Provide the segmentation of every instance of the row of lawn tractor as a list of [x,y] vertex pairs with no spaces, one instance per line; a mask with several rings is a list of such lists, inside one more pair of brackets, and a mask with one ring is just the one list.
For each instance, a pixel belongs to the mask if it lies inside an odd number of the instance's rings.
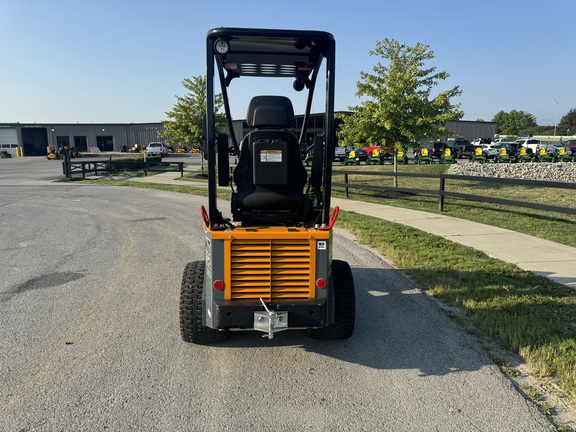
[[[576,156],[564,147],[559,146],[552,152],[547,152],[546,148],[542,147],[536,152],[529,148],[524,147],[514,148],[503,145],[493,154],[487,154],[481,146],[476,146],[469,156],[469,161],[475,163],[486,163],[491,161],[495,163],[520,163],[543,162],[576,162]],[[432,151],[424,146],[413,150],[413,159],[415,164],[431,164],[435,163],[448,164],[455,164],[458,158],[464,157],[448,145],[438,150]],[[347,156],[343,161],[343,165],[359,165],[362,161],[367,165],[382,165],[386,162],[394,163],[394,154],[390,152],[383,152],[378,147],[368,152],[364,149],[355,149],[348,152]],[[396,154],[396,164],[409,164],[409,159],[405,151],[400,150]]]

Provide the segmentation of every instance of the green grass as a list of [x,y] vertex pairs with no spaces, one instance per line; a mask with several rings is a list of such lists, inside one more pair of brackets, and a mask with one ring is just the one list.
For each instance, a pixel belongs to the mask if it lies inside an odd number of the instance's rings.
[[[576,216],[495,204],[479,203],[446,197],[443,213],[438,210],[438,197],[434,196],[413,195],[388,191],[374,191],[355,189],[349,189],[350,199],[377,203],[423,211],[465,219],[529,234],[541,238],[571,246],[576,247]],[[568,207],[574,208],[576,200],[576,190],[557,189],[519,186],[506,186],[498,184],[474,181],[446,180],[445,191],[460,192],[485,196]],[[399,177],[399,187],[438,190],[440,180]],[[349,175],[349,182],[354,183],[387,186],[393,186],[393,179],[389,177],[362,175]],[[448,165],[433,164],[435,165],[408,165],[399,167],[399,172],[415,172],[437,174],[443,173],[449,169]],[[367,173],[374,171],[392,171],[392,165],[351,167],[356,171]],[[333,197],[344,198],[344,188],[333,188]],[[334,175],[333,182],[344,182],[344,175]]]
[[[359,242],[376,248],[401,268],[417,283],[431,294],[447,304],[459,308],[463,313],[457,318],[472,323],[475,332],[493,337],[503,347],[522,356],[531,366],[536,376],[551,378],[576,401],[576,291],[570,288],[507,263],[489,257],[484,253],[449,241],[437,236],[402,225],[350,212],[341,212],[338,225],[354,233]],[[492,205],[450,200],[445,214],[527,232],[548,239],[575,246],[573,217],[513,208],[496,208]],[[438,213],[437,201],[432,198],[415,196],[383,198],[373,193],[352,191],[353,198]],[[85,183],[105,184],[159,189],[207,196],[207,189],[203,187],[155,184],[126,181],[108,181],[98,180]],[[416,166],[414,170],[441,172],[446,166]],[[424,187],[415,179],[400,179],[403,187]],[[542,197],[542,191],[529,190],[527,200]],[[230,198],[230,190],[219,190],[219,197]],[[495,188],[490,186],[474,192],[478,194],[488,193]],[[514,190],[498,187],[498,193],[514,194]],[[550,198],[558,202],[565,198]],[[335,191],[335,197],[343,192]],[[372,181],[383,181],[375,177]]]
[[491,356],[492,361],[498,365],[502,370],[505,373],[509,376],[513,378],[515,378],[519,376],[519,374],[518,370],[517,370],[511,366],[509,361],[495,356]]
[[[126,180],[113,180],[103,179],[101,180],[85,180],[80,182],[84,184],[91,184],[115,186],[126,186],[139,188],[163,190],[181,193],[183,193],[204,196],[208,196],[208,191],[206,187],[198,187],[187,185],[184,181],[182,185],[163,184],[155,183],[150,183]],[[230,190],[221,190],[219,193],[219,198],[229,199],[231,195]]]
[[528,398],[535,402],[539,409],[544,415],[551,416],[553,411],[553,407],[548,403],[542,399],[541,395],[534,389],[530,387],[526,386],[521,386],[521,389]]
[[576,291],[570,288],[490,257],[481,252],[415,229],[351,212],[341,212],[338,224],[355,234],[359,242],[375,248],[394,262],[396,266],[403,268],[412,279],[435,297],[450,305],[460,308],[475,327],[498,341],[502,347],[519,354],[531,365],[535,375],[551,377],[558,380],[560,386],[569,393],[576,403]]
[[184,176],[178,178],[178,180],[185,182],[195,182],[208,183],[208,178],[206,173],[198,172],[189,172],[185,174],[184,175]]

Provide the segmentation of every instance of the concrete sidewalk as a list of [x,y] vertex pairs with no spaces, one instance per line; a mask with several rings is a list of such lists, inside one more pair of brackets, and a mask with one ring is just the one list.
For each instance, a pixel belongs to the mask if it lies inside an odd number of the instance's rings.
[[338,206],[343,210],[350,211],[387,220],[412,227],[447,239],[481,251],[494,258],[514,264],[521,268],[549,278],[559,283],[576,288],[576,248],[556,243],[514,231],[509,230],[453,217],[389,206],[349,200],[332,198],[331,202],[332,206]]
[[[331,206],[339,206],[341,210],[350,211],[391,221],[412,227],[447,239],[481,251],[494,258],[514,264],[521,268],[549,278],[559,283],[576,288],[576,248],[563,245],[517,232],[475,222],[436,214],[390,206],[343,199],[332,198]],[[132,181],[170,184],[202,186],[207,187],[206,183],[194,183],[177,180],[179,174],[170,172],[142,178],[133,178]]]

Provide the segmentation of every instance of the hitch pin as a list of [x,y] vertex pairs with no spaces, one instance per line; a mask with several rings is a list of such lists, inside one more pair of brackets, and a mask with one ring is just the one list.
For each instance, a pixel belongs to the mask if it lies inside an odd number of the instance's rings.
[[272,316],[274,316],[278,314],[274,311],[270,311],[266,305],[262,298],[260,298],[260,301],[268,314]]
[[262,337],[268,337],[269,339],[273,339],[273,333],[274,335],[273,326],[276,321],[278,315],[275,311],[271,311],[266,305],[262,298],[260,298],[260,302],[261,302],[264,308],[270,317],[268,325],[268,334],[263,335]]

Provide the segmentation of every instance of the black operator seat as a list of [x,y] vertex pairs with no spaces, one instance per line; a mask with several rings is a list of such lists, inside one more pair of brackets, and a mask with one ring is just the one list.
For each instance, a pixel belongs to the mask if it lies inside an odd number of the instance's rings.
[[282,96],[257,96],[252,99],[248,107],[247,120],[250,131],[241,142],[239,160],[234,172],[234,180],[237,190],[232,197],[232,213],[235,221],[239,221],[245,226],[257,224],[274,224],[293,225],[307,220],[311,203],[304,191],[307,181],[307,172],[302,162],[299,144],[295,135],[286,128],[294,127],[294,114],[291,100]]

